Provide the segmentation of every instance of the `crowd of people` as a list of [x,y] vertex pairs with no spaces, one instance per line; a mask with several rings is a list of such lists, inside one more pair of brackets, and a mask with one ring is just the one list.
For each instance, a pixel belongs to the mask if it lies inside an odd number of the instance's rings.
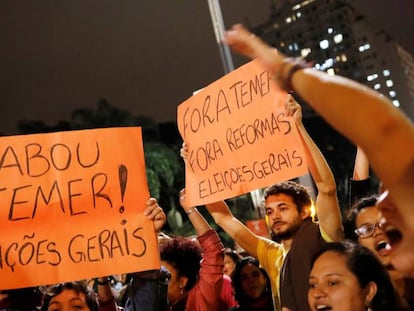
[[[414,125],[383,96],[351,80],[337,76],[331,76],[311,68],[302,60],[287,58],[256,37],[241,25],[236,25],[225,34],[225,41],[234,51],[251,58],[259,59],[272,72],[275,81],[282,90],[299,95],[335,128],[357,145],[354,174],[349,195],[349,204],[344,220],[338,203],[335,179],[324,157],[303,126],[300,106],[292,96],[288,96],[286,103],[286,114],[292,117],[303,145],[310,174],[316,186],[315,215],[311,213],[312,200],[308,189],[295,181],[283,181],[265,188],[263,199],[270,239],[255,234],[241,221],[234,216],[225,201],[207,204],[206,208],[215,222],[244,250],[244,255],[224,247],[220,238],[196,207],[187,205],[184,190],[179,194],[181,206],[193,226],[196,237],[169,236],[160,234],[159,243],[161,270],[136,272],[121,276],[100,277],[92,280],[75,281],[36,288],[5,291],[0,292],[0,310],[17,310],[67,311],[72,310],[106,311],[131,310],[220,311],[275,310],[279,311],[336,310],[350,311],[383,310],[414,310],[414,215],[411,211],[411,191],[414,186]],[[153,221],[155,231],[160,233],[166,220],[166,215],[155,199],[150,199],[144,214]],[[380,189],[370,189],[369,169],[371,165],[381,182]],[[181,154],[185,162],[188,146],[184,142]]]

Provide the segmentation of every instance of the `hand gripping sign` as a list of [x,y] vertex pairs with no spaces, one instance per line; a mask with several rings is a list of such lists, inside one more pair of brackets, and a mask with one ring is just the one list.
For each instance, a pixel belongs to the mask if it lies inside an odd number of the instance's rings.
[[159,256],[153,224],[143,215],[149,195],[145,172],[145,165],[140,127],[130,128],[112,128],[4,137],[0,137],[0,289],[8,289],[76,280],[100,276],[159,268]]
[[178,125],[181,136],[188,146],[188,157],[186,161],[186,199],[189,205],[201,205],[240,195],[269,185],[273,183],[297,177],[308,173],[302,145],[295,126],[290,117],[286,117],[284,105],[287,94],[279,90],[271,78],[271,73],[256,60],[254,60],[214,82],[178,106]]

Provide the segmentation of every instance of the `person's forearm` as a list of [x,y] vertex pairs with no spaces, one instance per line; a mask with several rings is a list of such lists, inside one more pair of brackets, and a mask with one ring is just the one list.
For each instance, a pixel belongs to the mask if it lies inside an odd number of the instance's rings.
[[365,151],[372,167],[378,177],[383,181],[385,188],[389,190],[396,204],[402,210],[402,214],[414,222],[411,200],[412,186],[414,182],[414,124],[398,109],[394,107],[389,99],[364,85],[343,77],[327,75],[327,73],[311,69],[303,61],[287,58],[280,53],[275,53],[270,46],[238,24],[233,26],[224,36],[225,42],[235,51],[252,58],[258,58],[274,74],[275,80],[281,88],[288,92],[294,91],[323,117],[332,126]]
[[198,240],[202,249],[203,258],[198,276],[198,281],[192,289],[193,294],[189,295],[187,302],[187,309],[192,310],[202,309],[205,310],[216,310],[217,298],[220,294],[223,280],[224,256],[223,257],[224,247],[219,236],[214,230],[210,230],[203,235],[196,238]]
[[299,133],[303,143],[310,173],[316,185],[318,192],[316,198],[316,209],[320,225],[329,236],[329,237],[335,241],[343,239],[342,220],[337,195],[335,178],[327,162],[322,153],[315,143],[309,135],[302,123],[297,125]]
[[357,150],[355,160],[353,176],[353,180],[364,180],[369,178],[369,161],[363,150],[359,147],[357,147]]
[[[295,91],[310,105],[333,126],[365,151],[376,173],[388,184],[394,184],[409,164],[413,157],[414,133],[414,127],[402,113],[393,107],[391,103],[383,96],[367,87],[345,78],[338,76],[331,76],[313,69],[304,69],[296,72],[292,78],[292,84]],[[398,150],[399,162],[391,166],[389,162]],[[373,120],[368,125],[366,120]]]
[[198,236],[202,235],[206,232],[211,229],[210,225],[208,223],[202,215],[198,210],[197,208],[193,207],[185,211],[197,234]]
[[213,218],[216,224],[222,228],[233,240],[237,239],[238,232],[242,230],[244,226],[238,219],[234,217],[226,203],[223,201],[220,201],[208,204],[205,206]]
[[247,252],[251,255],[255,257],[257,256],[257,247],[258,239],[256,235],[252,232],[231,213],[227,205],[224,201],[221,201],[205,205],[212,216],[217,225],[219,226],[235,241]]
[[334,194],[336,193],[336,185],[335,181],[334,176],[326,160],[320,150],[309,135],[302,123],[297,126],[299,134],[303,144],[309,170],[312,177],[315,182],[319,192]]

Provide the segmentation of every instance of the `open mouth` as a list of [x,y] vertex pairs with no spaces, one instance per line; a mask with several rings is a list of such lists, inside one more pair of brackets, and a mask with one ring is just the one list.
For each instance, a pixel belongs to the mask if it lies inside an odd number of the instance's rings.
[[390,244],[386,241],[379,241],[376,245],[375,249],[379,252],[383,250],[390,250],[391,248]]
[[323,310],[321,311],[326,310],[332,310],[332,307],[331,306],[323,305],[316,305],[315,308],[316,306],[316,310]]
[[389,241],[389,244],[393,247],[397,245],[402,239],[402,235],[400,231],[394,227],[390,226],[387,226],[384,231]]

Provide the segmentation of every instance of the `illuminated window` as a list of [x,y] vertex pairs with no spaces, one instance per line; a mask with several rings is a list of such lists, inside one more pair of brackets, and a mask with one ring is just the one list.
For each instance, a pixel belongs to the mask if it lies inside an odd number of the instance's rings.
[[390,71],[388,70],[383,70],[383,73],[384,77],[389,76],[390,75]]
[[343,36],[342,34],[338,34],[336,35],[335,35],[333,39],[336,44],[337,42],[337,44],[343,41]]
[[372,81],[378,78],[378,74],[374,74],[367,76],[367,81]]
[[392,87],[394,85],[392,80],[386,80],[386,86],[388,87]]
[[328,74],[332,76],[335,75],[335,70],[333,68],[329,68],[327,71]]
[[323,64],[315,64],[315,68],[316,68],[323,71],[327,71],[327,69],[333,67],[333,66],[335,62],[333,58],[328,58],[330,59],[326,59]]
[[335,58],[337,62],[343,62],[345,63],[348,59],[345,54],[340,54],[342,55],[336,55],[336,56]]
[[378,83],[377,82],[374,86],[375,91],[376,90],[379,90],[381,87],[382,86]]
[[311,53],[311,49],[309,48],[305,48],[301,50],[301,56],[304,57],[305,57]]
[[393,100],[392,102],[395,107],[399,107],[400,105],[399,101],[397,100]]
[[324,64],[326,68],[332,67],[334,63],[333,59],[331,58],[330,58],[326,60]]
[[360,51],[358,52],[363,52],[370,49],[370,44],[366,43],[366,44],[359,46],[358,50]]
[[320,41],[319,46],[320,44],[321,49],[327,49],[329,46],[329,41],[325,39],[325,40]]

